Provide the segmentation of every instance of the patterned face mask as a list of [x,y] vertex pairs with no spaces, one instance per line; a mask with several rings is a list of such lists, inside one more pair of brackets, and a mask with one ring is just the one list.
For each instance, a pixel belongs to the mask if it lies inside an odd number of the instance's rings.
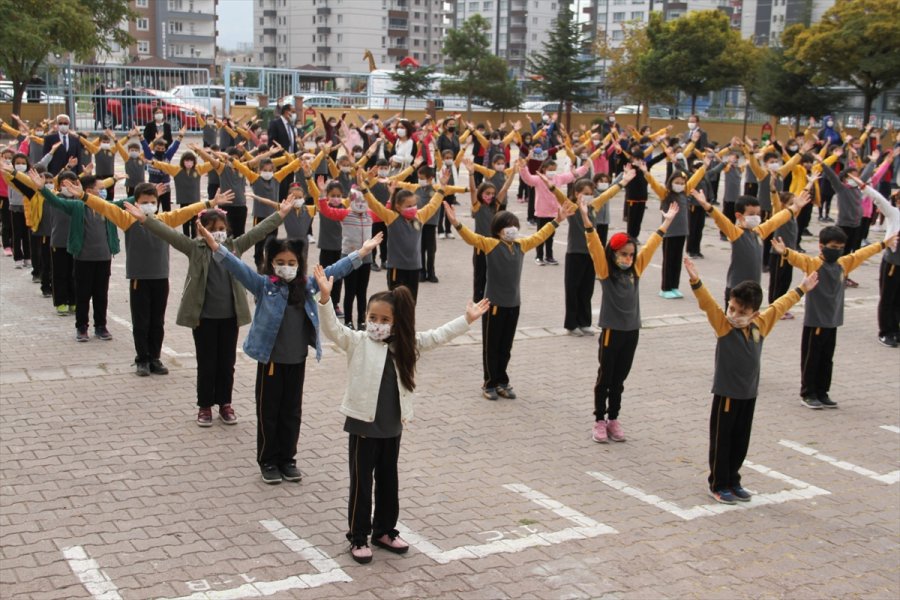
[[383,341],[390,337],[392,330],[392,323],[376,323],[371,321],[367,321],[366,326],[368,337],[374,341]]

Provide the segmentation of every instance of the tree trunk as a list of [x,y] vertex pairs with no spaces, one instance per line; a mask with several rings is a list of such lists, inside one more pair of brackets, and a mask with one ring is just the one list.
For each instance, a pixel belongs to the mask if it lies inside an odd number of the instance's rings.
[[401,113],[403,117],[405,117],[405,113],[407,101],[407,97],[403,95],[402,113]]
[[859,128],[861,132],[865,126],[869,123],[873,103],[878,96],[878,92],[866,91],[864,94],[864,98],[863,121]]
[[698,94],[694,93],[691,96],[691,114],[696,114],[696,105],[697,95]]
[[13,93],[12,114],[21,115],[22,99],[26,84],[24,81],[20,81],[13,79]]
[[468,93],[467,98],[467,119],[470,120],[472,119],[472,95]]

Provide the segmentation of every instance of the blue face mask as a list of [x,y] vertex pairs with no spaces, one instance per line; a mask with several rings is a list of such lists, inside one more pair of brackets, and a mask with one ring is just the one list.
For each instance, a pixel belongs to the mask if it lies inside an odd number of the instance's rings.
[[107,198],[107,189],[101,189],[100,191],[99,189],[98,195],[101,199],[106,200]]

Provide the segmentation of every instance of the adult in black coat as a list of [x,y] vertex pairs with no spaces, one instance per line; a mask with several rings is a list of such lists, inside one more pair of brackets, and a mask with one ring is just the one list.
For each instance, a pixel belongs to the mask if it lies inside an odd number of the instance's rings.
[[[54,154],[47,168],[48,172],[55,175],[67,169],[68,160],[73,157],[78,159],[82,150],[82,145],[78,136],[70,132],[71,120],[67,114],[61,114],[56,117],[57,131],[44,136],[43,154],[48,154],[56,143],[62,141],[61,145]],[[79,163],[71,169],[79,175],[83,169]]]
[[[299,147],[300,140],[297,139],[297,132],[295,123],[296,113],[292,104],[283,104],[280,110],[280,116],[274,117],[269,124],[268,131],[269,144],[272,145],[275,141],[283,148],[284,152],[291,154],[296,153]],[[290,186],[294,179],[293,173],[281,180],[279,191],[279,199],[284,200],[288,195]]]
[[159,131],[163,131],[163,137],[166,141],[168,147],[173,143],[173,138],[171,126],[168,122],[165,122],[165,115],[162,109],[157,108],[154,112],[153,119],[145,124],[143,135],[148,144],[152,144],[156,138]]
[[688,120],[688,131],[683,134],[680,141],[685,144],[689,143],[693,138],[694,134],[699,132],[699,138],[695,143],[695,148],[701,151],[709,147],[708,137],[706,131],[700,128],[699,123],[700,120],[698,115],[692,113]]

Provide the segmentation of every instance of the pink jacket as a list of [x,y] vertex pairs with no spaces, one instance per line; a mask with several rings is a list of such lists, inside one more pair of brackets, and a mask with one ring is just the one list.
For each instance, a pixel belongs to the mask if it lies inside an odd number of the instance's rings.
[[[558,215],[559,205],[555,196],[539,176],[531,174],[526,167],[520,170],[520,176],[523,182],[534,187],[535,192],[535,217],[544,218],[553,218]],[[548,179],[557,187],[562,187],[583,176],[588,172],[589,165],[584,164],[573,171],[555,175]]]

